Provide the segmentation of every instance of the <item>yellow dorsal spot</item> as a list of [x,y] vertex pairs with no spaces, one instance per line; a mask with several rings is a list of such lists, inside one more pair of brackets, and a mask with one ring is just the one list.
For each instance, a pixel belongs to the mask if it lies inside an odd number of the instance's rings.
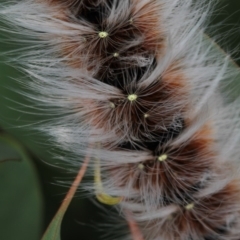
[[129,18],[131,19],[129,20],[130,24],[133,24],[133,18]]
[[139,164],[138,167],[139,169],[143,170],[144,169],[144,165],[143,164]]
[[116,52],[112,55],[115,57],[119,57],[119,53]]
[[100,38],[106,38],[108,35],[108,33],[104,31],[100,31],[102,32],[98,32],[100,33],[98,34]]
[[149,116],[149,114],[144,114],[144,118],[148,118]]
[[131,94],[129,95],[128,96],[128,100],[132,102],[136,100],[138,96],[135,94]]
[[167,160],[168,157],[167,154],[163,154],[159,156],[158,159],[161,163],[162,162],[166,160]]
[[114,109],[115,108],[115,104],[112,102],[109,103],[110,107]]
[[186,211],[187,210],[192,210],[194,207],[195,206],[194,203],[191,203],[185,206]]
[[96,197],[98,200],[100,202],[107,205],[115,205],[121,202],[122,198],[120,197],[113,197],[105,193],[103,187],[102,183],[101,176],[100,164],[99,159],[96,159],[95,164],[94,178],[96,193]]

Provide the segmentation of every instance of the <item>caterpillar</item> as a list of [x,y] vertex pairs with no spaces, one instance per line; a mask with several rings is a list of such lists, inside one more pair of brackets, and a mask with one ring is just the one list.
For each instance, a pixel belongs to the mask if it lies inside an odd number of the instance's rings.
[[18,64],[23,68],[31,80],[26,83],[36,94],[28,97],[45,106],[58,116],[50,123],[41,126],[41,131],[49,134],[54,143],[70,154],[65,160],[71,168],[77,168],[85,155],[91,154],[91,161],[87,174],[93,180],[84,187],[102,203],[116,206],[120,213],[129,212],[141,231],[144,240],[240,240],[240,197],[239,160],[240,127],[239,116],[239,98],[229,103],[227,94],[222,93],[229,77],[235,78],[229,65],[229,57],[216,53],[214,43],[209,42],[205,32],[207,19],[212,10],[212,2],[186,0],[23,0],[3,3],[0,8],[0,18],[30,43]]

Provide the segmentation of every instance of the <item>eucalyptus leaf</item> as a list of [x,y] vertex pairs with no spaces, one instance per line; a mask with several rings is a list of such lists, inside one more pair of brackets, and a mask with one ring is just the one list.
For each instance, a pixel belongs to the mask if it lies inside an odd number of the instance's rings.
[[86,171],[90,158],[91,157],[87,156],[86,157],[78,173],[78,174],[72,184],[63,202],[58,211],[51,222],[46,231],[42,239],[43,240],[61,240],[60,234],[61,230],[61,225],[64,215],[70,204],[83,177]]
[[30,158],[22,146],[12,138],[5,134],[0,134],[0,190],[1,194],[0,201],[0,240],[39,240],[42,229],[43,207],[43,201],[40,186],[36,172]]

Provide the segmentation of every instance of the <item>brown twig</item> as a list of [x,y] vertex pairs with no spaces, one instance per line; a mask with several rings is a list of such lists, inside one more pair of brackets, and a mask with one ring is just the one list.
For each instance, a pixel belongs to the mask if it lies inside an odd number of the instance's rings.
[[88,154],[85,158],[83,163],[74,181],[71,186],[62,203],[59,209],[52,220],[44,234],[42,238],[42,240],[51,239],[61,239],[59,238],[60,234],[60,228],[64,215],[70,204],[72,199],[73,198],[78,187],[86,171],[90,160],[90,156]]
[[71,201],[79,185],[80,184],[83,177],[87,169],[88,164],[90,160],[90,156],[88,154],[85,158],[83,163],[78,173],[78,174],[75,179],[71,186],[71,187],[68,192],[63,201],[62,206],[65,205],[66,209],[67,208]]

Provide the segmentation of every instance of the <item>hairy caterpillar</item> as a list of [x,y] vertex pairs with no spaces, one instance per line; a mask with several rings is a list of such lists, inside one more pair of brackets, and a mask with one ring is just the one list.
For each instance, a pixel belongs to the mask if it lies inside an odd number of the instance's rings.
[[30,97],[46,106],[60,116],[51,123],[43,126],[41,130],[47,132],[69,155],[66,160],[73,167],[77,167],[83,156],[91,153],[92,159],[88,173],[96,181],[91,184],[87,183],[86,188],[97,195],[98,200],[106,204],[115,204],[121,210],[131,212],[133,218],[139,226],[145,240],[239,240],[240,210],[239,206],[240,192],[238,166],[239,152],[238,147],[240,134],[238,100],[228,105],[221,93],[222,83],[230,74],[227,58],[223,59],[215,53],[203,34],[206,17],[211,8],[203,1],[196,3],[192,0],[32,0],[10,1],[1,6],[0,15],[9,24],[16,27],[16,31],[33,44],[22,57],[22,64],[26,72],[34,80],[27,84],[38,94]]

